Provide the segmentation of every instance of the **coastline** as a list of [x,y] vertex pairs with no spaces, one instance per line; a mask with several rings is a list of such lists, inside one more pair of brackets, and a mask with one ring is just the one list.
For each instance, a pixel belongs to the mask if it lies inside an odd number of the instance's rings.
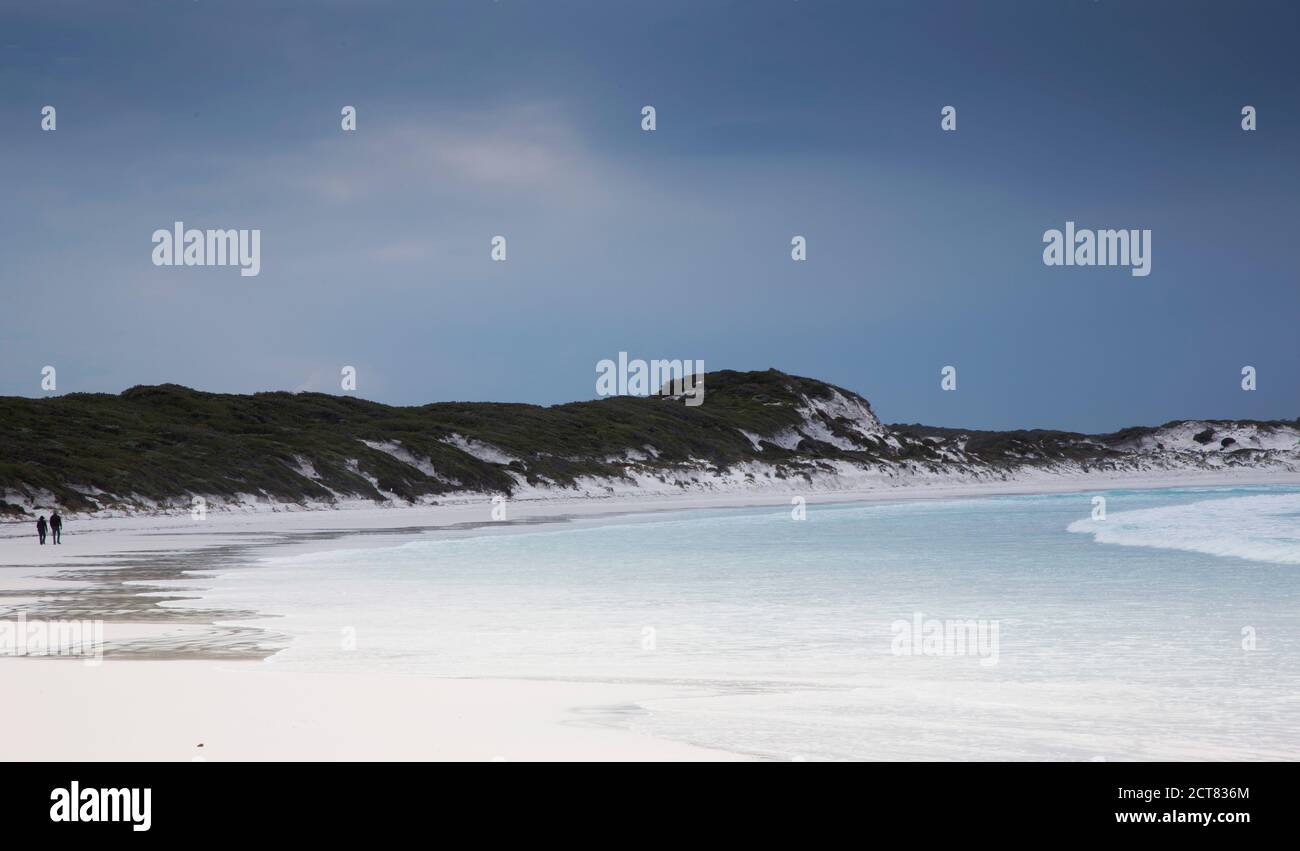
[[[543,523],[601,524],[623,516],[656,512],[768,506],[787,510],[792,496],[804,496],[810,505],[1066,493],[1108,490],[1300,484],[1300,474],[1250,471],[1233,474],[1181,472],[1162,476],[1071,477],[1060,481],[934,484],[855,491],[689,494],[515,500],[508,503],[508,520],[492,521],[490,498],[436,506],[212,512],[201,522],[182,514],[72,519],[61,547],[37,547],[23,524],[0,523],[0,617],[105,619],[106,660],[97,666],[70,659],[0,659],[9,683],[35,699],[23,701],[8,732],[0,735],[0,759],[238,759],[661,760],[740,759],[744,756],[649,737],[598,723],[598,715],[636,710],[639,702],[695,694],[699,690],[643,684],[417,677],[383,673],[321,674],[280,671],[268,659],[284,638],[261,630],[244,630],[230,623],[255,614],[158,605],[167,599],[203,599],[203,574],[250,565],[263,557],[393,545],[424,535],[506,533]],[[151,581],[185,579],[184,587],[153,586]]]
[[[494,521],[492,495],[469,495],[432,504],[376,504],[368,502],[347,502],[331,508],[305,507],[282,503],[209,511],[205,519],[195,520],[186,512],[157,512],[87,516],[67,515],[63,544],[58,547],[12,546],[25,539],[34,545],[31,519],[0,519],[0,571],[31,567],[40,571],[103,569],[114,566],[128,557],[211,550],[231,545],[277,547],[277,554],[294,555],[359,546],[375,546],[372,536],[404,538],[427,531],[453,532],[491,528],[498,530],[549,522],[605,521],[618,516],[690,510],[789,506],[793,497],[803,497],[809,505],[1079,493],[1119,489],[1146,490],[1187,487],[1218,487],[1300,485],[1300,471],[1240,469],[1232,470],[1101,473],[1088,475],[1042,475],[997,481],[910,480],[903,484],[855,489],[812,489],[796,487],[780,490],[724,489],[710,492],[654,493],[621,493],[607,496],[571,495],[560,489],[506,501],[508,518]],[[7,574],[0,572],[0,592],[11,586]]]

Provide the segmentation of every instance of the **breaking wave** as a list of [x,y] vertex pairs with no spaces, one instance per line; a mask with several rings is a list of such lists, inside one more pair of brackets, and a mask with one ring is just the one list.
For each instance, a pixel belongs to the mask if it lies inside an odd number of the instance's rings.
[[1300,494],[1286,494],[1246,496],[1194,502],[1180,505],[1112,513],[1103,521],[1090,518],[1073,522],[1067,527],[1070,532],[1092,534],[1098,543],[1185,551],[1283,564],[1300,564]]

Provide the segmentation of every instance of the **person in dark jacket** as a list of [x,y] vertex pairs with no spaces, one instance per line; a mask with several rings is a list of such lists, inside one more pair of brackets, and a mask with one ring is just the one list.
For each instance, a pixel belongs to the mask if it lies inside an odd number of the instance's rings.
[[52,513],[49,522],[50,531],[53,545],[61,544],[61,536],[62,520],[57,511]]
[[46,538],[47,523],[45,518],[42,514],[38,519],[37,524],[37,530],[40,544],[44,546]]

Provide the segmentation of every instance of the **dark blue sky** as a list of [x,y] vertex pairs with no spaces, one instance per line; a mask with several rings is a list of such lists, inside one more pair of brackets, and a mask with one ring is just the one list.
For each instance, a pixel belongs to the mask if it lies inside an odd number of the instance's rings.
[[[0,5],[0,287],[0,394],[39,396],[41,366],[56,365],[60,391],[111,391],[168,380],[210,390],[311,389],[337,393],[340,367],[357,366],[360,396],[404,405],[439,400],[565,401],[593,397],[596,361],[618,356],[704,359],[707,369],[778,369],[828,380],[864,394],[885,420],[979,427],[1054,427],[1094,431],[1185,417],[1294,417],[1300,414],[1300,271],[1294,230],[1300,222],[1300,12],[1293,2],[830,2],[826,0],[315,2],[5,2]],[[1151,229],[1153,273],[1142,279],[1121,268],[1048,268],[1041,263],[1042,233],[1073,219],[1081,227]],[[194,227],[261,228],[262,272],[152,266],[150,234],[179,219]],[[509,238],[509,261],[490,262],[492,235]],[[940,108],[957,106],[958,132],[940,132]],[[342,105],[358,107],[357,132],[339,130]],[[792,235],[808,237],[808,261],[790,261]],[[958,391],[939,390],[940,368],[958,367]],[[1258,391],[1240,390],[1241,366],[1258,368]],[[658,108],[658,130],[640,131],[642,105]],[[1239,129],[1244,104],[1258,108],[1258,131]],[[43,105],[57,106],[58,130],[40,131]]]

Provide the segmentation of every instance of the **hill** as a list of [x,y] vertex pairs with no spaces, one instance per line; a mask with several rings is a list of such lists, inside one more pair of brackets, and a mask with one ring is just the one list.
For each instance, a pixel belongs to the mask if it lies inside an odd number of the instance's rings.
[[134,387],[118,395],[76,394],[40,399],[0,397],[0,513],[16,516],[55,505],[68,512],[187,510],[194,495],[219,505],[281,503],[323,508],[352,500],[415,503],[461,495],[563,493],[601,495],[629,490],[650,491],[822,488],[832,490],[914,478],[1011,479],[1031,473],[1235,468],[1300,469],[1300,422],[1185,421],[1097,436],[1042,430],[995,432],[881,423],[864,397],[820,381],[769,370],[765,372],[718,371],[705,375],[706,403],[695,408],[666,396],[620,397],[550,406],[497,403],[440,403],[400,408],[349,397],[310,393],[215,394],[172,385]]

